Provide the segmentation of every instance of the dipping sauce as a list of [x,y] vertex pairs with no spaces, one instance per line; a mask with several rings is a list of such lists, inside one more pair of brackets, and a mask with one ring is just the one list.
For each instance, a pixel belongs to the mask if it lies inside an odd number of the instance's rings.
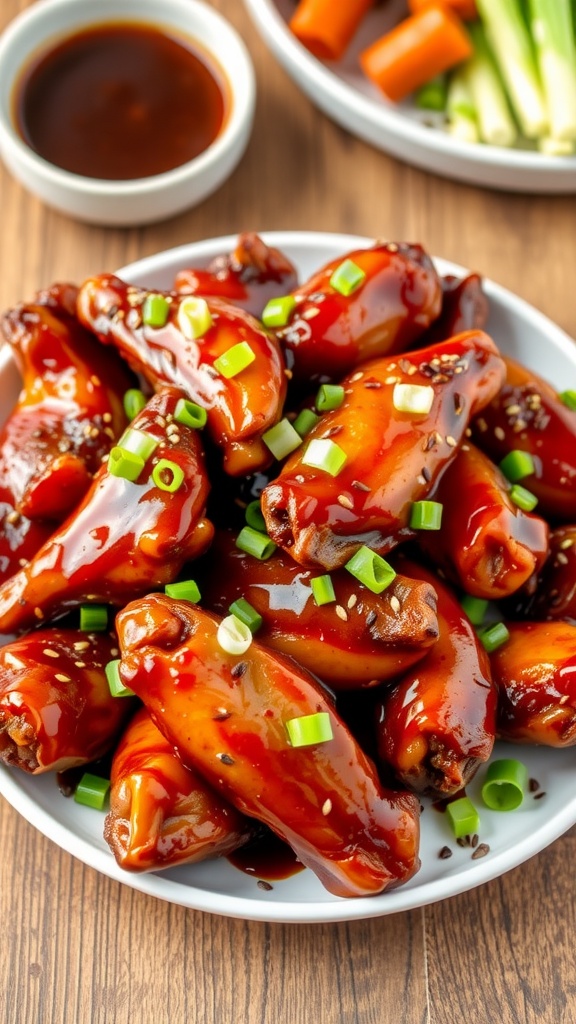
[[83,176],[114,180],[136,179],[156,175],[184,164],[205,151],[218,136],[226,115],[226,84],[217,66],[210,67],[202,50],[186,40],[173,38],[151,25],[132,23],[112,23],[90,28],[68,37],[28,66],[15,87],[14,118],[18,132],[31,149],[56,166]]

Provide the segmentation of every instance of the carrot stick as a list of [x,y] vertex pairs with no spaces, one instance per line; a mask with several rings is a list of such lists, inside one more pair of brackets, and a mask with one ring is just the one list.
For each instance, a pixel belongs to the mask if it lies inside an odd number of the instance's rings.
[[461,21],[438,1],[405,20],[361,53],[360,62],[365,73],[391,100],[398,101],[436,75],[450,68],[471,56],[472,46]]
[[[472,20],[478,17],[478,11],[476,5],[475,0],[439,0],[443,5],[464,20]],[[408,7],[411,14],[416,14],[438,1],[436,0],[408,0]]]
[[373,4],[374,0],[301,0],[289,23],[289,27],[300,42],[316,56],[322,59],[337,60],[343,56],[362,19]]

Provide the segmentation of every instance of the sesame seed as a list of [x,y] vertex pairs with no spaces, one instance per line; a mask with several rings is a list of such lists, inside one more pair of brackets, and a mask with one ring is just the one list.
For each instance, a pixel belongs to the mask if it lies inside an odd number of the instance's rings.
[[445,441],[446,439],[446,444],[447,444],[451,447],[455,447],[457,446],[457,442],[455,438],[450,435],[447,435]]
[[101,382],[97,375],[93,375],[89,378],[93,384],[93,385],[97,387],[101,385]]
[[74,663],[76,668],[84,668],[86,667],[86,663],[83,661],[77,661]]
[[501,441],[505,440],[505,432],[503,428],[499,426],[498,426],[494,428],[494,434],[497,439]]
[[513,416],[518,414],[522,411],[520,405],[516,404],[512,404],[505,407],[505,411],[509,416]]
[[370,492],[370,487],[365,483],[361,481],[357,480],[353,480],[351,486],[358,490],[366,492]]
[[398,252],[399,248],[398,244],[394,242],[391,242],[386,245],[387,250],[392,253]]
[[27,566],[28,565],[28,561],[26,559],[22,558],[21,557],[18,561],[18,564],[23,568]]
[[238,662],[231,670],[231,674],[234,678],[238,678],[242,676],[246,671],[248,666],[246,661],[242,662]]
[[366,619],[366,623],[367,627],[371,627],[376,622],[377,618],[377,613],[372,609],[368,614]]
[[113,440],[115,440],[115,436],[114,432],[112,428],[108,426],[104,428],[104,434],[108,437]]
[[347,607],[350,611],[351,610],[355,607],[356,604],[358,599],[356,594],[352,594],[349,598],[347,603]]
[[5,518],[5,522],[9,524],[13,524],[17,523],[20,519],[20,512],[14,510],[7,514]]
[[522,419],[518,419],[513,425],[512,429],[515,433],[519,433],[526,429],[527,425],[526,421]]
[[322,807],[322,812],[323,816],[327,816],[332,809],[332,802],[330,798],[327,798],[324,803]]
[[102,415],[102,419],[104,423],[109,424],[112,420],[112,414],[108,412],[107,412]]
[[83,641],[78,641],[73,644],[75,650],[79,651],[86,650],[90,645],[89,641]]
[[71,677],[65,674],[61,673],[57,673],[56,675],[55,673],[55,679],[60,682],[69,682],[71,681]]
[[572,547],[574,543],[573,539],[569,538],[565,538],[560,544],[559,546],[561,550],[566,550]]
[[568,564],[568,557],[562,552],[558,552],[556,556],[556,564],[564,565]]
[[396,595],[392,595],[390,599],[390,606],[396,615],[401,611],[401,605],[399,600]]
[[440,851],[438,855],[440,859],[448,859],[453,855],[452,850],[447,846],[443,846]]
[[119,653],[119,652],[118,648],[114,647],[115,648],[111,648],[110,653],[112,657],[117,657]]
[[59,657],[59,653],[49,648],[45,648],[42,653],[46,656],[53,658],[57,658]]
[[490,848],[488,844],[484,843],[480,843],[474,850],[471,857],[472,860],[476,860],[481,858],[485,856],[490,852]]
[[538,781],[534,778],[529,778],[528,788],[530,793],[537,792],[540,788]]
[[389,376],[384,380],[384,384],[390,384],[390,385],[399,383],[400,381],[400,377],[391,375],[393,376]]
[[546,791],[542,791],[537,793],[534,796],[534,800],[539,800],[545,797],[546,795]]
[[229,754],[225,753],[219,753],[215,755],[222,763],[228,765],[232,765],[235,763],[233,758]]
[[426,484],[426,480],[423,474],[419,474],[416,479],[416,481],[419,485],[423,486]]
[[337,615],[340,619],[344,621],[348,621],[348,615],[345,609],[340,605],[335,605],[335,611]]
[[95,439],[99,436],[100,432],[101,431],[97,428],[99,427],[93,426],[90,432],[90,438]]
[[84,436],[88,437],[91,435],[92,427],[90,424],[86,424],[83,431],[84,435]]
[[337,502],[342,506],[347,509],[351,510],[354,508],[352,500],[348,496],[344,494],[340,494],[337,498]]
[[412,363],[410,367],[407,371],[407,375],[409,376],[413,376],[417,371],[417,366],[413,364]]
[[478,428],[481,432],[485,432],[488,428],[488,426],[485,419],[480,417],[476,420],[476,424]]
[[284,374],[289,381],[293,378],[293,373],[291,369],[287,368],[284,369]]
[[301,315],[302,319],[306,320],[310,320],[314,318],[319,315],[320,311],[317,307],[315,307],[304,310]]
[[265,880],[261,879],[257,883],[257,887],[265,891],[272,891],[273,889],[272,884]]
[[44,619],[44,614],[41,608],[39,607],[35,607],[34,610],[34,616],[40,620]]
[[363,375],[364,375],[362,371],[353,374],[349,379],[349,383],[354,383],[362,379]]

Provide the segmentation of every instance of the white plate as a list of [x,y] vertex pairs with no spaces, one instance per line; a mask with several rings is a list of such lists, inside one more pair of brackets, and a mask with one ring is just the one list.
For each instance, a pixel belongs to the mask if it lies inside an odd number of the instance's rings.
[[[452,838],[446,818],[427,804],[422,816],[422,870],[408,885],[378,897],[343,900],[329,895],[309,870],[274,884],[270,892],[257,888],[256,880],[221,859],[157,874],[133,875],[120,870],[102,838],[102,815],[61,796],[52,776],[32,777],[16,770],[0,768],[0,793],[33,825],[67,851],[108,876],[151,895],[191,908],[252,920],[307,922],[340,921],[379,916],[421,906],[462,892],[510,870],[545,847],[576,822],[576,750],[557,751],[544,749],[514,747],[511,755],[522,759],[547,795],[539,801],[528,795],[520,810],[507,814],[481,810],[481,840],[490,845],[490,853],[483,859],[471,861],[471,850],[459,848]],[[495,284],[485,284],[491,305],[489,329],[504,352],[520,358],[560,387],[576,376],[576,350],[568,337],[532,307]],[[177,269],[194,264],[203,265],[216,254],[233,249],[235,236],[183,246],[142,260],[120,271],[128,280],[146,287],[169,287]],[[368,244],[370,240],[342,235],[285,232],[265,234],[266,241],[283,249],[295,262],[304,278],[322,264],[354,247]],[[0,362],[1,413],[5,416],[17,393],[18,378],[4,353]],[[482,772],[467,789],[478,806]],[[462,272],[462,268],[437,259],[441,273]],[[445,844],[455,851],[450,860],[439,860],[438,853]]]
[[314,103],[337,122],[367,142],[409,163],[444,176],[487,187],[534,193],[571,193],[576,191],[576,157],[549,157],[534,151],[463,143],[453,138],[441,128],[430,126],[430,114],[419,110],[408,101],[398,105],[388,102],[379,90],[366,79],[357,62],[358,53],[400,20],[407,10],[404,0],[392,0],[368,14],[346,55],[341,61],[324,63],[312,56],[295,38],[287,27],[287,21],[295,9],[293,0],[243,0],[255,25],[267,45],[289,74]]

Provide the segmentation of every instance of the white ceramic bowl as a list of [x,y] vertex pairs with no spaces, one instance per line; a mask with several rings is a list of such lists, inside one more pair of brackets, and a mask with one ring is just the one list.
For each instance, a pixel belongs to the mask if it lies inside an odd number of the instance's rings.
[[[111,878],[150,895],[187,907],[250,920],[282,922],[334,922],[382,916],[422,906],[457,894],[495,878],[542,850],[576,822],[576,791],[574,785],[576,747],[562,750],[498,744],[494,757],[512,756],[523,761],[546,795],[536,801],[530,793],[516,812],[493,812],[482,806],[480,791],[485,772],[483,768],[466,790],[481,813],[480,839],[491,847],[488,857],[472,861],[471,850],[457,846],[445,817],[426,799],[422,817],[421,870],[409,883],[384,895],[345,900],[329,894],[309,869],[272,885],[269,891],[258,887],[256,876],[240,871],[223,858],[154,873],[137,874],[121,870],[102,837],[103,815],[62,796],[52,775],[34,776],[0,765],[0,792],[30,823],[71,854]],[[559,328],[521,299],[490,281],[484,283],[490,303],[488,330],[505,353],[529,365],[560,389],[576,376],[576,346]],[[169,288],[176,272],[184,267],[204,266],[216,256],[234,249],[235,236],[194,243],[151,256],[118,271],[126,279],[145,288]],[[301,232],[277,232],[263,235],[268,244],[281,248],[295,263],[303,280],[327,261],[372,241],[351,236]],[[9,351],[0,352],[0,423],[5,418],[21,386]],[[441,273],[463,274],[462,268],[438,258],[435,262]],[[437,856],[444,845],[451,846],[454,855],[447,861]],[[55,884],[47,875],[42,884]]]
[[536,151],[466,143],[455,138],[409,99],[399,104],[392,104],[363,74],[357,60],[359,52],[399,21],[406,11],[405,0],[391,0],[374,8],[367,16],[344,58],[334,62],[319,61],[299,43],[288,28],[287,22],[294,9],[293,0],[243,0],[266,45],[298,85],[319,108],[349,131],[374,146],[427,171],[480,186],[530,193],[576,193],[576,156],[548,156]]
[[[244,151],[250,135],[255,105],[255,79],[252,65],[244,44],[226,20],[209,6],[196,0],[96,0],[38,0],[10,23],[0,38],[0,155],[8,168],[23,185],[49,205],[84,221],[114,225],[141,224],[164,219],[198,203],[219,187],[235,168]],[[229,108],[224,125],[214,142],[198,157],[170,171],[149,177],[123,181],[112,181],[86,177],[58,168],[34,153],[16,132],[11,109],[13,88],[21,70],[36,53],[83,28],[115,21],[145,23],[172,30],[177,36],[191,39],[221,68],[229,87]]]

